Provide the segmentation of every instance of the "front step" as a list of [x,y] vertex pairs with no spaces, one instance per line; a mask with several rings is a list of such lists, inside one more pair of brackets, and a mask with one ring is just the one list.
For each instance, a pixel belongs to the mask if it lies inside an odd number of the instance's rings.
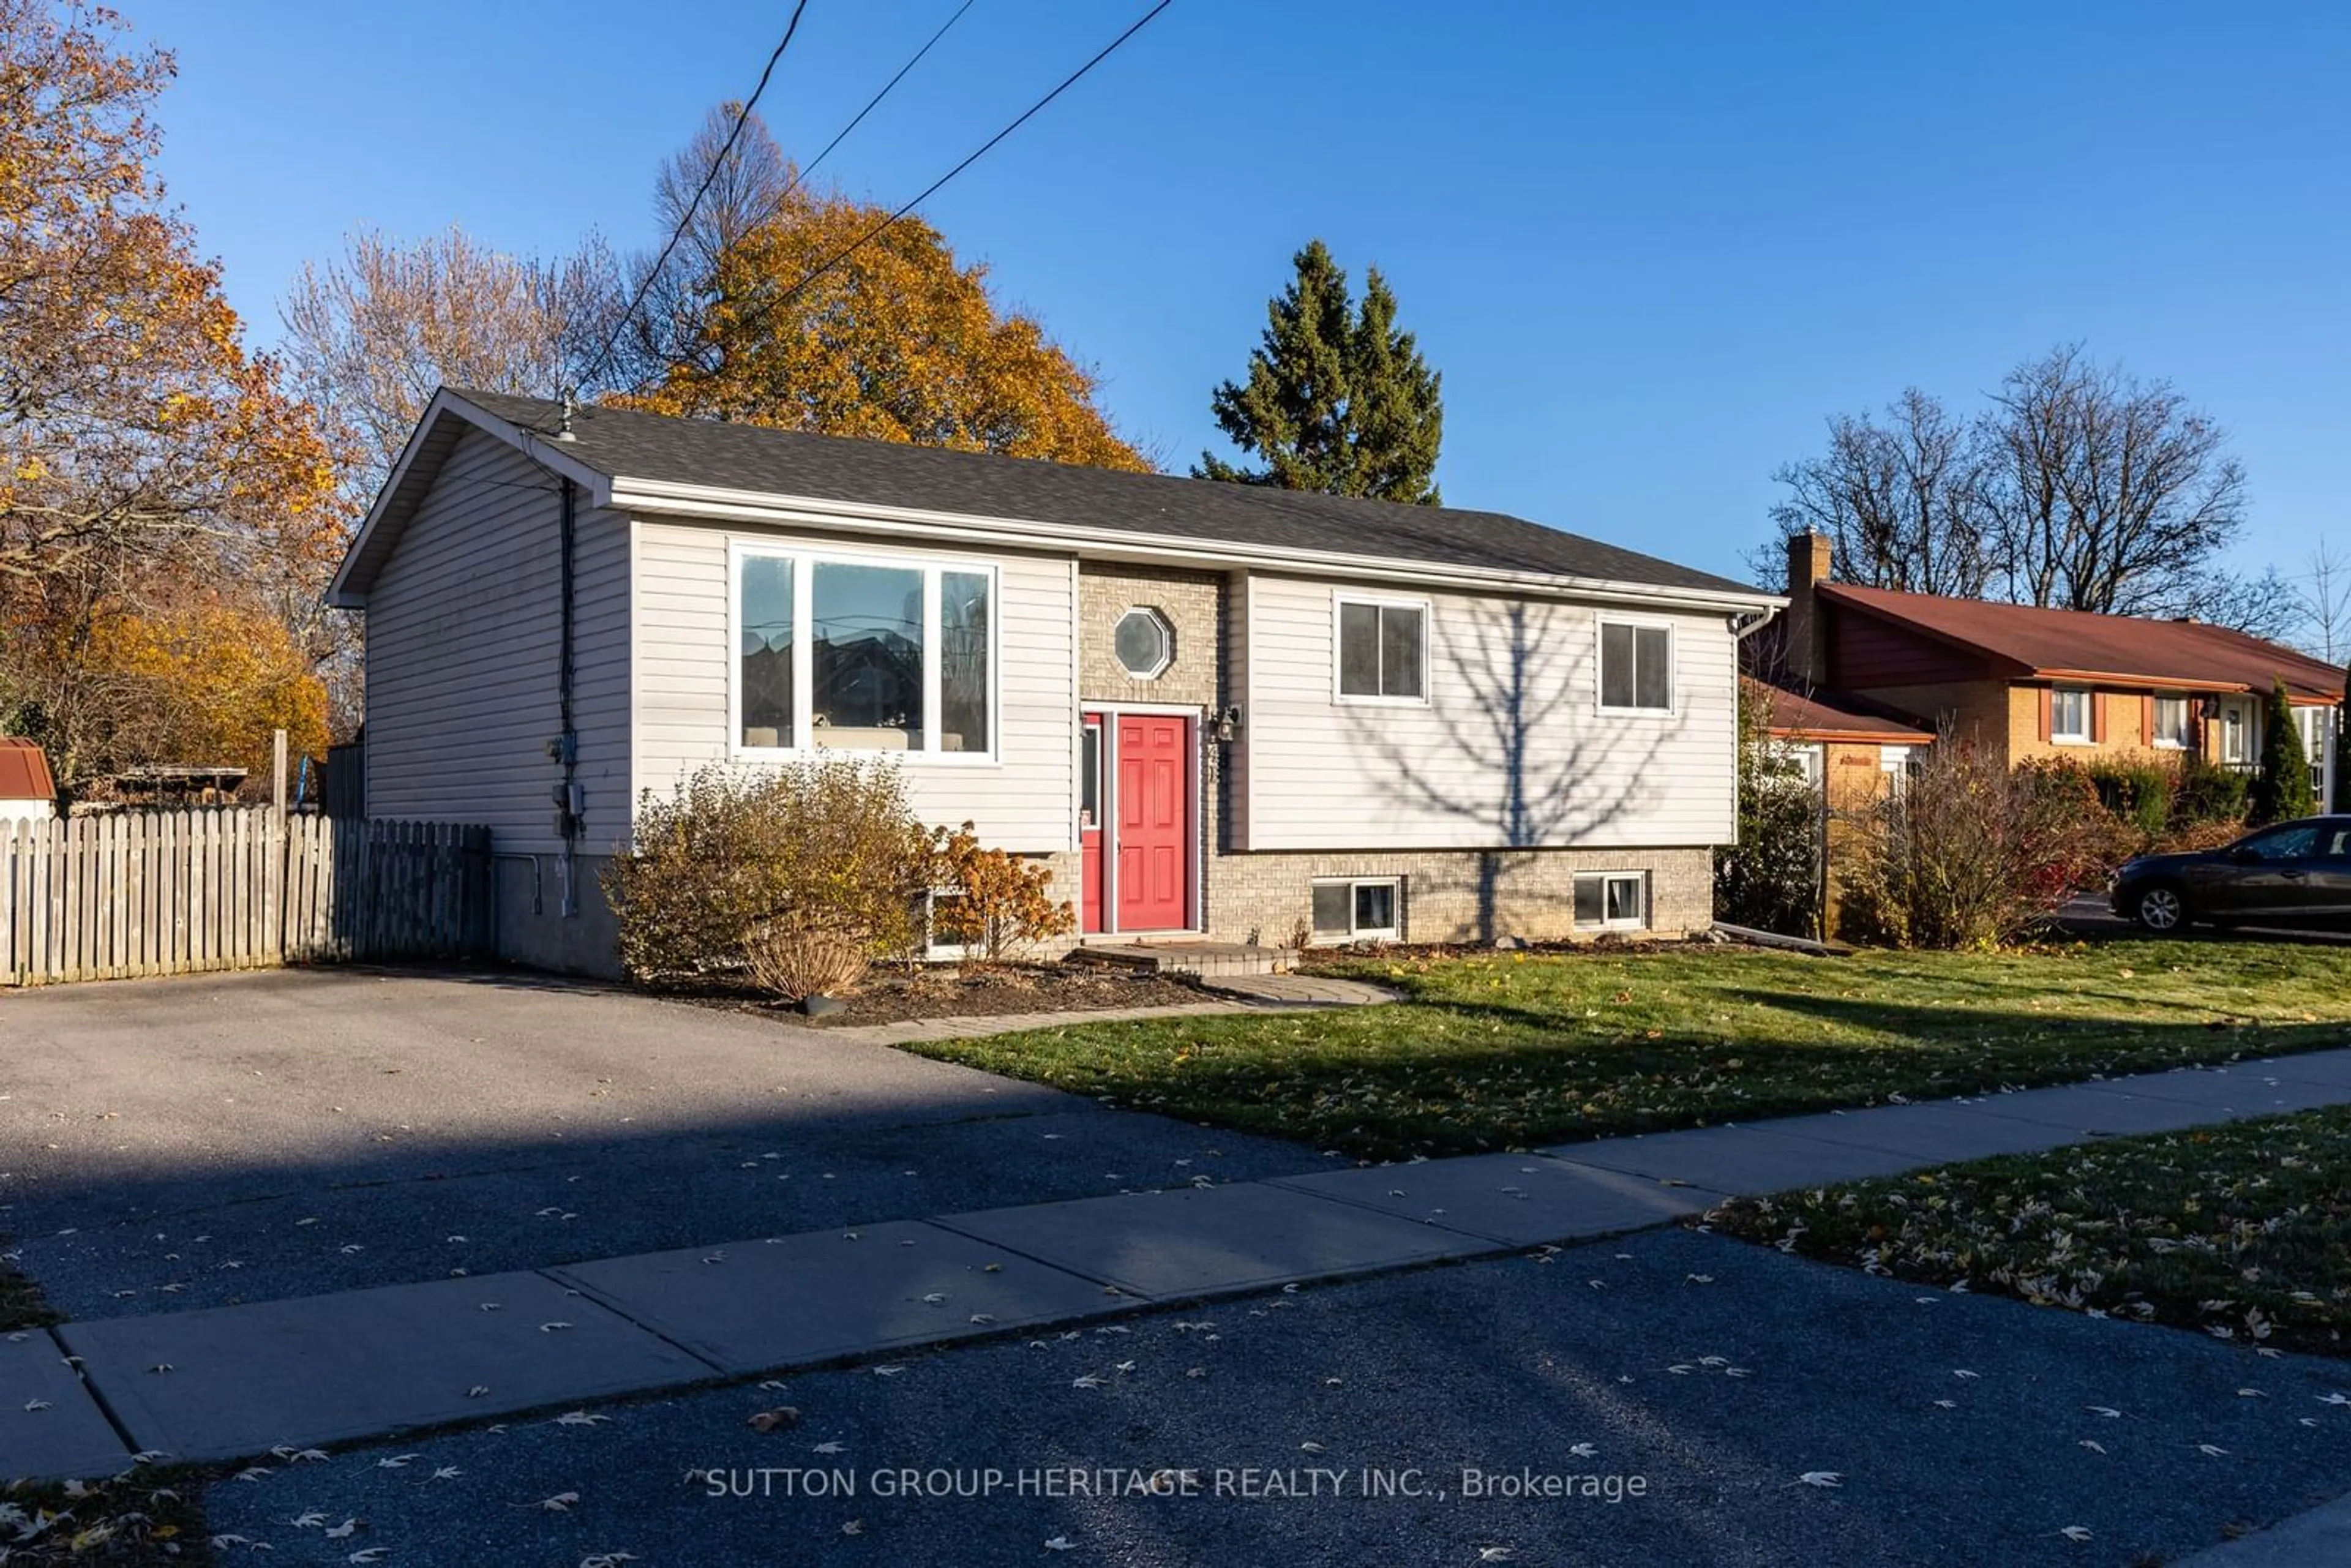
[[1250,976],[1287,973],[1292,967],[1294,955],[1288,949],[1249,944],[1176,940],[1126,940],[1086,942],[1066,953],[1064,962],[1092,962],[1115,965],[1146,974],[1185,974],[1196,977]]

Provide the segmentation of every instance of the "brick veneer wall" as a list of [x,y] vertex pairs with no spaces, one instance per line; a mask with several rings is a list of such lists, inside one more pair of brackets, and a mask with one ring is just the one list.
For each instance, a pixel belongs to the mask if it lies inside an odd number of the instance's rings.
[[[1088,702],[1198,706],[1204,710],[1219,706],[1224,579],[1217,573],[1089,564],[1081,566],[1079,585],[1080,691]],[[1127,611],[1137,608],[1156,610],[1169,623],[1173,632],[1173,662],[1158,677],[1146,679],[1131,675],[1117,661],[1114,645],[1115,625]]]
[[1312,882],[1323,876],[1396,876],[1404,879],[1404,940],[1417,942],[1481,942],[1505,936],[1554,941],[1582,936],[1573,925],[1573,879],[1579,871],[1645,871],[1649,873],[1650,930],[1665,935],[1705,928],[1711,921],[1712,852],[1698,849],[1552,850],[1485,853],[1457,852],[1266,852],[1213,856],[1207,871],[1212,936],[1238,941],[1253,934],[1269,944],[1286,942],[1297,922],[1311,915]]

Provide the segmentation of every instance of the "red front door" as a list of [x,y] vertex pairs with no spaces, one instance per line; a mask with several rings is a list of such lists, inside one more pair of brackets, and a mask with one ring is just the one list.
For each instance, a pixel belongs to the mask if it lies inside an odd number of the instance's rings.
[[1177,930],[1190,926],[1189,885],[1191,837],[1189,720],[1181,716],[1119,716],[1115,728],[1116,897],[1117,928],[1122,931]]

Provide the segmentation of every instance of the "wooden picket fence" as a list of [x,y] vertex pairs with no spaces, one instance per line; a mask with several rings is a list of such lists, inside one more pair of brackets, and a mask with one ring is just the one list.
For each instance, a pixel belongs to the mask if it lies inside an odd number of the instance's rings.
[[472,956],[488,953],[493,942],[490,830],[481,826],[279,816],[270,810],[219,809],[125,813],[37,822],[0,822],[0,985],[24,985],[272,967],[287,963]]

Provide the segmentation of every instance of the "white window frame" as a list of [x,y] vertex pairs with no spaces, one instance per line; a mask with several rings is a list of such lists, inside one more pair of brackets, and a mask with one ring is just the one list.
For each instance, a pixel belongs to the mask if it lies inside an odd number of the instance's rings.
[[[1331,658],[1331,689],[1334,704],[1342,706],[1427,707],[1430,702],[1434,616],[1431,600],[1421,598],[1380,595],[1342,591],[1333,592],[1331,612],[1332,644]],[[1400,609],[1416,611],[1421,617],[1421,693],[1418,696],[1347,694],[1343,687],[1343,608],[1350,606],[1368,606],[1380,610]]]
[[2225,766],[2246,766],[2252,763],[2257,748],[2253,737],[2254,716],[2252,703],[2243,697],[2221,698],[2220,711],[2215,721],[2220,729],[2220,761]]
[[[1401,941],[1405,920],[1405,880],[1399,875],[1320,876],[1311,879],[1311,890],[1325,887],[1345,887],[1348,891],[1348,932],[1342,934],[1312,930],[1312,940],[1318,945],[1332,946],[1365,941]],[[1395,925],[1384,928],[1356,926],[1356,889],[1368,885],[1383,885],[1391,889],[1392,909],[1395,915]],[[1308,924],[1311,926],[1311,891]]]
[[[1176,655],[1176,629],[1168,617],[1155,607],[1137,604],[1126,608],[1113,624],[1111,654],[1127,678],[1141,681],[1156,681],[1172,667]],[[1147,672],[1138,672],[1127,666],[1118,653],[1117,643],[1118,630],[1129,620],[1138,615],[1147,617],[1157,624],[1163,635],[1163,656],[1155,667]]]
[[2313,779],[2314,796],[2321,811],[2330,810],[2329,786],[2333,770],[2333,708],[2322,706],[2303,706],[2293,709],[2304,747],[2306,763]]
[[949,888],[931,888],[923,896],[924,942],[924,957],[926,962],[962,962],[974,959],[984,959],[986,956],[985,943],[976,948],[969,944],[939,942],[935,938],[935,905],[939,898],[959,896],[959,890]]
[[[1614,870],[1576,873],[1573,880],[1575,888],[1589,881],[1603,883],[1601,901],[1603,918],[1597,922],[1587,922],[1574,915],[1573,888],[1571,897],[1571,915],[1575,929],[1584,931],[1637,930],[1651,928],[1650,875],[1646,871]],[[1607,883],[1631,880],[1637,885],[1640,913],[1635,920],[1611,919],[1606,915],[1608,902]]]
[[[1671,717],[1678,714],[1678,627],[1673,621],[1657,618],[1629,616],[1611,613],[1595,616],[1593,635],[1593,665],[1595,710],[1603,714]],[[1667,702],[1666,706],[1615,706],[1606,703],[1605,658],[1605,631],[1613,625],[1636,630],[1663,630],[1667,635]],[[1638,637],[1635,641],[1635,692],[1638,694]]]
[[[827,755],[893,758],[911,767],[1000,767],[1003,727],[1003,608],[1001,570],[995,562],[955,557],[842,549],[740,539],[730,542],[726,585],[727,758],[743,763],[775,762]],[[892,750],[813,745],[813,623],[814,569],[822,564],[920,571],[923,580],[924,720],[921,749]],[[791,564],[793,605],[793,746],[753,747],[742,742],[741,594],[744,562],[752,559],[785,560]],[[988,582],[988,736],[985,749],[948,752],[940,750],[942,674],[941,578],[946,572],[985,576]]]
[[1879,769],[1886,779],[1889,796],[1898,800],[1906,794],[1910,774],[1916,764],[1917,747],[1907,745],[1881,745],[1879,748]]
[[1794,740],[1765,742],[1774,749],[1771,754],[1776,760],[1792,764],[1798,770],[1794,780],[1813,790],[1824,789],[1826,782],[1826,745],[1821,742]]
[[[2154,732],[2148,738],[2153,748],[2170,750],[2187,750],[2192,743],[2194,709],[2193,699],[2183,694],[2158,694],[2153,697],[2152,720]],[[2167,704],[2179,704],[2181,719],[2180,733],[2176,736],[2165,733],[2162,720],[2163,706]]]
[[[2094,744],[2095,695],[2094,689],[2072,686],[2052,687],[2051,706],[2051,743],[2057,745],[2086,746]],[[2061,712],[2064,698],[2078,695],[2081,699],[2081,725],[2077,731],[2062,727]]]

